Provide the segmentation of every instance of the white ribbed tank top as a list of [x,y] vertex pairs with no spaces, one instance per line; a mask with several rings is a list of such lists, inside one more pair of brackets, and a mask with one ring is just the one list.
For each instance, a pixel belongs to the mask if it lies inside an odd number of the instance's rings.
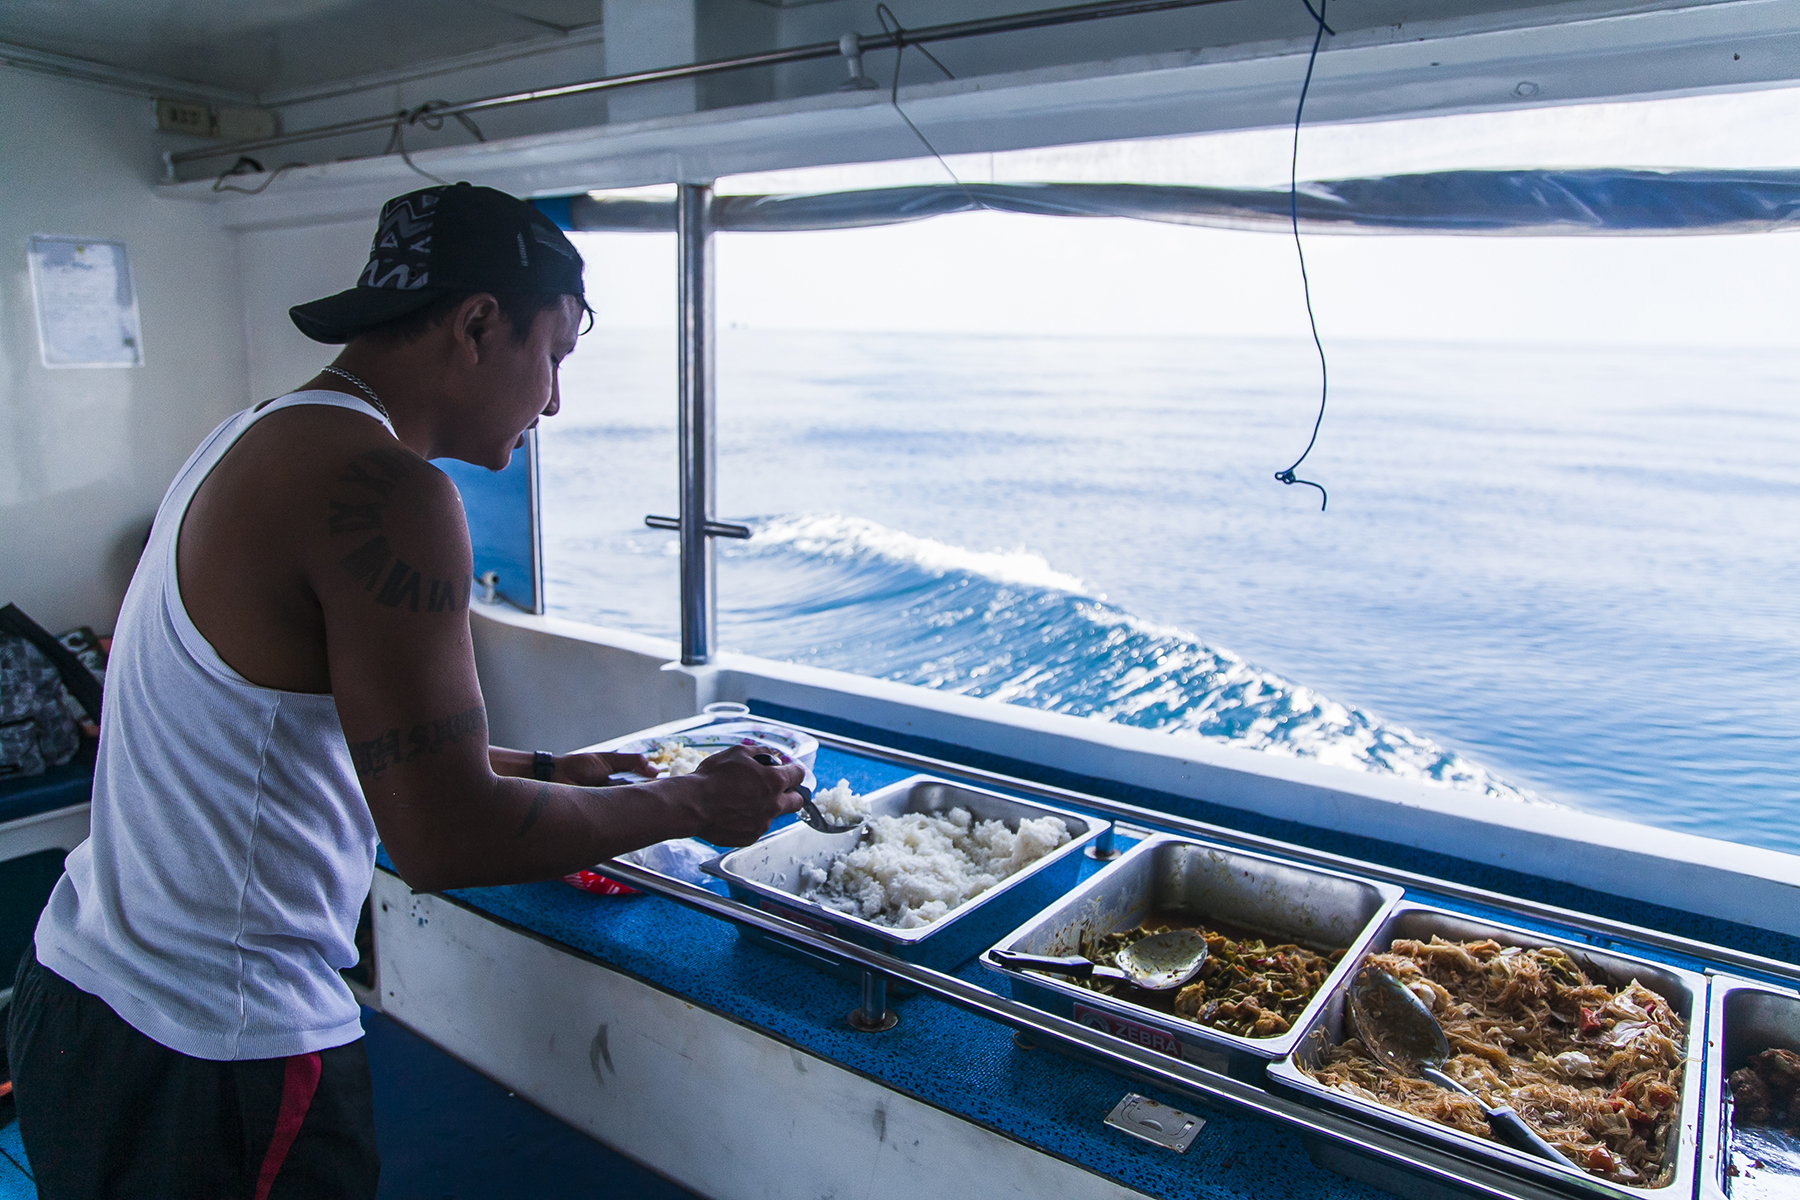
[[193,496],[216,463],[256,421],[285,408],[310,404],[349,409],[382,421],[371,405],[338,392],[293,393],[229,418],[200,443],[166,493],[121,610],[109,661],[88,839],[72,851],[35,932],[37,959],[76,986],[101,998],[138,1031],[183,1054],[215,1061],[285,1057],[342,1045],[362,1036],[357,1003],[337,972],[355,963],[354,930],[373,872],[376,831],[352,764],[332,696],[279,691],[252,685],[226,664],[193,624],[182,602],[177,576],[177,537]]

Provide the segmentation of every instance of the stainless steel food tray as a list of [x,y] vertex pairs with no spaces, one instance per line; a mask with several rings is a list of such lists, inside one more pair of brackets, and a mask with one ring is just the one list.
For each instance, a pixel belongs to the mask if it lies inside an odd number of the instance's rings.
[[1079,954],[1082,940],[1137,926],[1156,913],[1171,911],[1281,937],[1320,950],[1345,949],[1345,956],[1287,1034],[1269,1038],[1247,1038],[1217,1030],[1049,975],[1002,966],[986,953],[981,962],[1007,979],[1014,999],[1138,1044],[1163,1051],[1205,1068],[1258,1082],[1268,1062],[1292,1051],[1317,1008],[1403,893],[1400,887],[1286,862],[1260,854],[1171,835],[1151,835],[1046,911],[1019,928],[993,949],[1045,955]]
[[1669,1003],[1682,1016],[1688,1031],[1676,1138],[1664,1162],[1674,1169],[1667,1186],[1640,1188],[1611,1183],[1571,1166],[1564,1168],[1485,1139],[1326,1087],[1300,1069],[1315,1064],[1322,1050],[1344,1039],[1344,1001],[1349,975],[1339,981],[1291,1056],[1270,1066],[1267,1077],[1278,1090],[1293,1093],[1317,1105],[1349,1113],[1375,1125],[1393,1129],[1563,1190],[1587,1195],[1665,1200],[1694,1196],[1706,981],[1700,974],[1518,928],[1495,923],[1407,901],[1385,919],[1362,953],[1381,953],[1396,939],[1428,940],[1434,935],[1457,941],[1490,938],[1506,946],[1559,948],[1615,987],[1634,979]]
[[1731,1113],[1726,1110],[1724,1095],[1727,1078],[1758,1051],[1775,1046],[1800,1051],[1800,993],[1729,975],[1714,975],[1711,980],[1701,1126],[1700,1195],[1703,1200],[1751,1200],[1755,1197],[1772,1197],[1778,1187],[1789,1196],[1800,1196],[1800,1176],[1781,1174],[1767,1186],[1756,1176],[1728,1177],[1732,1143]]
[[733,898],[912,963],[948,971],[961,964],[1074,885],[1079,875],[1083,849],[1111,823],[1037,801],[1027,801],[920,774],[873,792],[864,800],[873,815],[940,814],[955,808],[966,808],[976,821],[1000,820],[1016,832],[1021,820],[1050,816],[1060,817],[1070,831],[1071,841],[928,925],[917,929],[895,929],[836,911],[801,896],[800,871],[805,863],[820,863],[856,843],[852,834],[824,834],[798,822],[702,867],[726,882]]

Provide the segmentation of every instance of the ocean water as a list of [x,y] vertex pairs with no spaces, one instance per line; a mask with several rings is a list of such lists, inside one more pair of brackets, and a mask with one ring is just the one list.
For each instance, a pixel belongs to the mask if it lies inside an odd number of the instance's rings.
[[[1272,480],[1306,442],[1318,385],[1309,346],[1287,341],[847,334],[724,330],[719,347],[719,516],[756,527],[753,541],[720,543],[719,644],[730,649],[1425,781],[1467,794],[1516,796],[1794,852],[1800,845],[1800,351],[1334,342],[1332,407],[1304,475],[1327,484],[1332,502]],[[643,528],[644,514],[675,512],[673,344],[665,332],[599,329],[564,370],[564,411],[542,427],[546,579],[551,612],[672,638],[677,609],[674,535]]]

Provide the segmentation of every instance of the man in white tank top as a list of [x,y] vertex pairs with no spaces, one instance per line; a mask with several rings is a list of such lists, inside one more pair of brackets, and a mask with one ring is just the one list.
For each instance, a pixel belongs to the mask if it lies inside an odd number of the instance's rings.
[[411,193],[387,203],[359,286],[291,312],[302,333],[345,350],[301,390],[231,417],[193,454],[165,497],[117,623],[87,841],[72,852],[18,973],[8,1031],[22,1137],[42,1196],[368,1197],[377,1179],[369,1079],[356,1004],[337,972],[355,963],[354,933],[379,837],[403,879],[420,892],[548,879],[653,842],[687,835],[742,846],[799,804],[800,767],[764,767],[739,748],[710,758],[693,775],[633,786],[597,787],[620,766],[651,773],[643,761],[530,754],[490,747],[467,615],[473,557],[457,489],[426,460],[446,456],[499,470],[537,419],[558,412],[557,366],[574,348],[585,312],[580,256],[560,231],[527,203],[463,183]]

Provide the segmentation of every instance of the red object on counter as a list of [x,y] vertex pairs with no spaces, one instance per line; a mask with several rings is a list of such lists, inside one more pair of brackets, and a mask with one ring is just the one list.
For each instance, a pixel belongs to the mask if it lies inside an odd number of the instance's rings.
[[636,895],[641,893],[636,889],[593,871],[587,870],[580,870],[563,877],[564,882],[578,889],[597,895]]

